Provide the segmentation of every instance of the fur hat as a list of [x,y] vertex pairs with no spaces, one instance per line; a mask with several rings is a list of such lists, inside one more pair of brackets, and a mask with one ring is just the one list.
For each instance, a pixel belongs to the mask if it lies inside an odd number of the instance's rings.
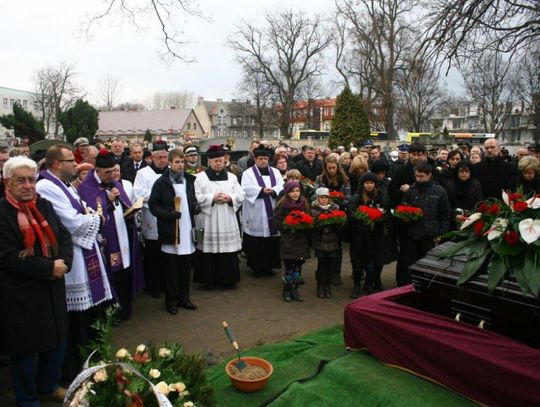
[[[208,148],[207,153],[207,157],[210,159],[221,157],[225,156],[225,152],[221,146],[222,145],[212,145]],[[190,148],[189,146],[188,149]]]
[[360,180],[359,181],[359,186],[362,187],[363,187],[364,183],[368,181],[371,181],[375,183],[377,182],[377,178],[375,174],[371,172],[368,172],[361,176]]

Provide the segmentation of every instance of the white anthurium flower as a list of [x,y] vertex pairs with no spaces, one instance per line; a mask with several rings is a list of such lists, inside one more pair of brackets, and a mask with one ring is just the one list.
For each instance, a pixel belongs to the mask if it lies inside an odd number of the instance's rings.
[[502,191],[502,198],[504,203],[508,206],[510,206],[509,196],[507,192],[503,190]]
[[536,197],[538,196],[533,196],[533,197],[527,200],[526,203],[528,204],[529,208],[536,209],[540,208],[540,198]]
[[540,219],[533,220],[529,218],[522,220],[519,224],[519,229],[522,239],[528,244],[535,242],[540,236]]
[[494,220],[494,221],[491,228],[488,231],[487,237],[489,241],[490,241],[499,237],[505,230],[508,224],[508,219],[500,218],[498,218]]
[[462,225],[461,224],[460,230],[463,230],[481,218],[482,214],[480,213],[475,213],[471,215],[465,221]]

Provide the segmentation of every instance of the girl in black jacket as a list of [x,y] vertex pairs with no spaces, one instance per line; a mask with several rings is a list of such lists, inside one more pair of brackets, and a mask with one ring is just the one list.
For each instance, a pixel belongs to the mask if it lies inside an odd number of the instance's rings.
[[291,211],[296,210],[303,211],[309,214],[309,205],[307,201],[301,194],[300,184],[296,181],[291,181],[284,185],[284,196],[278,200],[274,211],[276,224],[280,230],[280,257],[283,261],[285,268],[285,273],[283,277],[283,297],[284,301],[289,302],[292,300],[299,301],[304,301],[298,291],[299,282],[302,280],[301,273],[302,266],[306,259],[310,257],[309,240],[307,233],[295,233],[283,229],[283,223],[285,218]]
[[366,173],[360,179],[358,194],[355,194],[351,201],[349,216],[351,227],[351,257],[353,270],[354,286],[351,298],[356,298],[360,297],[362,274],[366,276],[363,291],[369,293],[382,290],[382,286],[380,278],[383,266],[389,257],[388,251],[391,246],[387,240],[388,234],[388,225],[386,219],[376,222],[373,228],[356,218],[355,212],[360,205],[365,205],[374,208],[379,208],[383,211],[388,210],[388,198],[384,191],[377,188],[377,177],[372,173]]

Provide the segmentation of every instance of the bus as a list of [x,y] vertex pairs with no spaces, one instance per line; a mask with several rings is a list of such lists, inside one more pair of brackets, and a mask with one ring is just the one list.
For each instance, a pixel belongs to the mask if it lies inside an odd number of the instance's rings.
[[[456,144],[462,142],[467,142],[472,145],[477,144],[482,144],[488,139],[496,137],[494,133],[475,133],[449,132],[449,140],[447,140],[453,144]],[[411,132],[407,133],[406,141],[409,143],[415,142],[428,141],[432,138],[436,138],[440,141],[441,133],[412,132]]]

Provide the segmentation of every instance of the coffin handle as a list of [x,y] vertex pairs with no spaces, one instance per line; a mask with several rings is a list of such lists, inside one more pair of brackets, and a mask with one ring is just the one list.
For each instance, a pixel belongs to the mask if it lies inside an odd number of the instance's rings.
[[480,329],[484,329],[484,325],[486,321],[485,320],[481,320],[478,325],[478,326]]
[[462,313],[457,313],[455,317],[455,321],[460,322],[461,314]]

